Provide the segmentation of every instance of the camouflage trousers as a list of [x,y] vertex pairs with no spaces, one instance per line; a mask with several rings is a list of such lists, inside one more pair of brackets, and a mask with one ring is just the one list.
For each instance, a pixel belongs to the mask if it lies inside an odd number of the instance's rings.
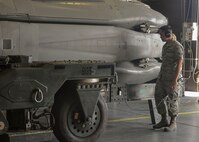
[[181,87],[179,82],[174,90],[171,89],[171,81],[164,81],[158,80],[156,84],[155,91],[155,99],[157,110],[160,115],[169,115],[170,117],[174,117],[178,115],[179,109],[178,100],[179,102],[179,95],[181,91]]

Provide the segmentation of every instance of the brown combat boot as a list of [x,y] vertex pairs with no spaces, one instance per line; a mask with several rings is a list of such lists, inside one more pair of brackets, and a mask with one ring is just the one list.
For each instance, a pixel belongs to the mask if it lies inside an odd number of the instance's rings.
[[168,127],[169,125],[169,124],[168,120],[166,116],[162,116],[162,117],[161,121],[153,126],[153,129],[159,129],[163,127]]
[[169,126],[164,128],[164,131],[167,132],[175,131],[177,129],[176,118],[177,117],[173,117],[172,119],[171,117],[170,125]]

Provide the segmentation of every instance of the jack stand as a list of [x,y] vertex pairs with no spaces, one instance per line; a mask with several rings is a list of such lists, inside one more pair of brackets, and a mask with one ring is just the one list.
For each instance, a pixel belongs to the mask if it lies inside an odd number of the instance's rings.
[[155,103],[153,99],[152,99],[148,100],[149,109],[151,118],[151,120],[152,124],[156,124],[156,121],[158,117],[157,115],[157,111],[154,110],[157,110],[153,108],[155,108]]

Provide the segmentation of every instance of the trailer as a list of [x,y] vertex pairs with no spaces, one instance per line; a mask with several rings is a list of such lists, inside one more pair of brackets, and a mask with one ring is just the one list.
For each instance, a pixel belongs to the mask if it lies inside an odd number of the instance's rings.
[[0,62],[0,141],[10,142],[19,141],[47,141],[53,137],[52,130],[58,139],[63,142],[94,142],[103,131],[106,125],[107,117],[107,107],[106,102],[129,101],[142,98],[150,98],[154,94],[155,80],[159,73],[161,63],[159,61],[161,54],[163,43],[156,31],[162,26],[167,24],[167,18],[160,13],[155,11],[145,4],[136,0],[133,1],[121,0],[21,0],[0,0],[0,49],[1,53]]
[[25,136],[24,133],[34,136],[34,141],[37,137],[36,133],[41,134],[51,134],[52,129],[58,140],[63,141],[88,142],[86,141],[94,142],[103,131],[106,125],[107,119],[107,106],[104,97],[110,92],[109,89],[111,84],[115,83],[116,79],[115,74],[115,66],[114,64],[97,61],[65,61],[43,62],[32,62],[31,64],[28,56],[14,56],[1,57],[0,72],[0,140],[6,141],[15,140],[14,136],[19,139],[19,135]]

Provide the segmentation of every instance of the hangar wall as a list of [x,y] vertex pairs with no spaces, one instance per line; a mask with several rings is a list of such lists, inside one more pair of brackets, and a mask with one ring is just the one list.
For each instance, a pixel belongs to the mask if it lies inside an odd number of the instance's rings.
[[141,0],[152,7],[150,8],[152,8],[160,12],[168,18],[169,25],[171,25],[173,29],[173,30],[176,35],[179,41],[180,39],[181,41],[182,29],[182,24],[185,18],[184,10],[184,0]]
[[[183,30],[183,22],[197,22],[197,24],[199,20],[197,15],[199,15],[198,12],[198,0],[140,0],[143,2],[149,5],[154,9],[158,11],[164,15],[168,18],[169,25],[171,25],[173,30],[177,37],[178,41],[182,42]],[[190,91],[195,91],[199,92],[199,76],[198,72],[199,68],[199,53],[198,55],[199,49],[199,45],[198,41],[192,41],[188,43],[189,45],[184,44],[185,54],[184,76],[185,80],[185,90]],[[193,55],[190,54],[190,50],[191,51]]]

